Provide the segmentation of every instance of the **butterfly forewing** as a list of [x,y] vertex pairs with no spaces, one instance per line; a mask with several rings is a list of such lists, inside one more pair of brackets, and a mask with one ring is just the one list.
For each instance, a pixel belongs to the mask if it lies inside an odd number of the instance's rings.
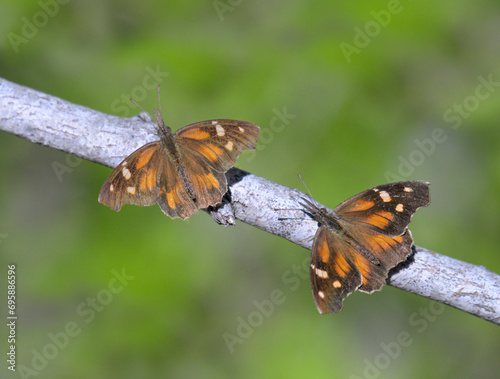
[[405,232],[406,228],[417,208],[426,206],[430,203],[429,186],[429,182],[417,181],[406,181],[381,185],[362,192],[350,198],[339,205],[334,210],[338,216],[348,222],[371,229],[379,233],[390,235],[401,235]]
[[237,158],[244,149],[255,149],[260,128],[254,124],[242,121],[222,119],[221,120],[204,121],[189,125],[178,131],[177,136],[177,141],[182,153],[189,152],[197,156],[199,160],[204,162],[219,172],[224,172],[234,165]]
[[161,146],[158,142],[152,142],[141,147],[129,156],[117,166],[102,187],[99,196],[99,201],[114,210],[119,211],[124,204],[134,204],[142,206],[152,205],[158,200],[159,190],[157,185],[164,156]]

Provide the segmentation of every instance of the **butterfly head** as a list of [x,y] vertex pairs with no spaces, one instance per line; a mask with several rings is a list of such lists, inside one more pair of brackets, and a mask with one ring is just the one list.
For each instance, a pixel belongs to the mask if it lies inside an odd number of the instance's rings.
[[163,140],[169,136],[172,136],[172,131],[170,127],[166,125],[164,121],[162,116],[161,109],[155,109],[154,112],[155,119],[156,123],[158,136],[159,136],[161,140]]
[[326,219],[328,214],[328,210],[325,208],[317,206],[316,204],[307,199],[303,197],[302,197],[300,202],[298,203],[303,207],[303,211],[308,214],[316,221],[321,225],[327,224],[326,223]]
[[313,198],[313,197],[306,184],[302,178],[300,174],[297,175],[301,181],[309,194],[311,201],[304,197],[301,198],[302,202],[298,202],[303,207],[302,211],[310,215],[312,219],[319,223],[320,226],[327,224],[328,216],[329,211],[326,208],[318,206]]
[[[170,127],[166,125],[164,121],[162,116],[160,96],[160,87],[158,84],[158,96],[159,108],[154,110],[154,120],[156,124],[157,128],[157,133],[161,140],[165,140],[168,136],[172,136],[172,132]],[[130,101],[137,106],[144,112],[148,114],[149,118],[153,121],[153,119],[149,113],[139,104],[131,97]]]

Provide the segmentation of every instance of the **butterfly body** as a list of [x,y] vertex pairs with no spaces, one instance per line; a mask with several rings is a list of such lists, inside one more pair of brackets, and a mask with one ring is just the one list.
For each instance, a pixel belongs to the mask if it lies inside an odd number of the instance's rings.
[[340,218],[337,213],[333,211],[329,211],[325,208],[315,206],[315,205],[304,198],[303,197],[302,201],[306,202],[301,204],[305,207],[309,214],[311,214],[314,220],[318,222],[319,226],[325,228],[330,232],[334,234],[339,238],[343,238],[351,242],[353,241],[353,238],[343,226]]
[[411,251],[413,240],[410,231],[406,228],[417,208],[430,204],[429,183],[420,181],[407,181],[382,185],[365,191],[348,199],[331,211],[318,206],[303,197],[301,204],[305,210],[319,225],[311,249],[310,276],[314,300],[320,313],[339,312],[342,308],[344,299],[351,293],[358,290],[369,293],[380,290],[387,279],[388,271],[407,258]]
[[165,155],[168,155],[176,168],[176,170],[189,196],[192,200],[196,200],[196,196],[191,182],[181,159],[177,143],[176,134],[172,133],[171,128],[165,124],[158,109],[154,111],[157,120],[159,141]]
[[165,124],[159,110],[155,110],[155,115],[159,141],[148,143],[131,154],[118,165],[104,184],[99,195],[99,201],[118,212],[125,203],[146,206],[158,203],[163,212],[172,218],[178,217],[185,219],[200,209],[219,204],[227,190],[227,182],[225,173],[235,162],[240,153],[245,149],[255,149],[260,128],[248,122],[224,119],[203,121],[186,126],[174,133]]
[[[349,228],[349,223],[344,220],[341,215],[334,211],[330,211],[325,208],[319,207],[307,200],[303,198],[304,203],[301,204],[306,208],[308,213],[312,215],[313,219],[318,222],[319,226],[337,238],[343,240],[353,248],[356,249],[374,264],[379,264],[380,262],[370,251],[363,246],[363,244],[356,240],[356,236]],[[320,230],[319,228],[316,234],[319,234]]]

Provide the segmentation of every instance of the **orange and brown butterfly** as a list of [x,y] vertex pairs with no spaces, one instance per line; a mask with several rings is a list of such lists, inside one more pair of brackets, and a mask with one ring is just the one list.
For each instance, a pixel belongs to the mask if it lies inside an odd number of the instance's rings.
[[411,232],[407,228],[415,211],[430,204],[430,183],[422,181],[404,181],[377,186],[360,193],[346,200],[331,211],[327,210],[304,198],[301,203],[305,210],[319,225],[313,241],[310,263],[310,277],[314,300],[320,314],[342,311],[343,300],[350,294],[357,290],[368,293],[380,290],[388,278],[388,271],[409,256],[413,243]]
[[165,125],[160,108],[154,111],[159,140],[145,145],[132,153],[117,166],[101,188],[98,201],[118,212],[124,204],[135,204],[141,206],[148,206],[157,203],[165,214],[173,218],[187,219],[198,210],[221,203],[223,195],[227,192],[227,182],[225,174],[234,164],[237,158],[245,148],[252,150],[256,148],[260,127],[248,122],[224,119],[218,119],[199,122],[185,126],[174,133]]

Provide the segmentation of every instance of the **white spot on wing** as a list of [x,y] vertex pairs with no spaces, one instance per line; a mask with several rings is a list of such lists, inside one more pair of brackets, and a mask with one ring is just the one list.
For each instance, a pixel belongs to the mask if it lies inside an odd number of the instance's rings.
[[407,192],[413,192],[413,189],[410,187],[404,187],[404,191]]
[[221,137],[225,135],[225,133],[224,128],[220,125],[216,125],[216,127],[217,135]]
[[340,282],[337,280],[333,282],[332,283],[333,287],[336,288],[340,288],[342,286]]
[[124,167],[122,171],[122,173],[125,179],[128,180],[130,179],[131,175],[130,171],[125,167]]
[[212,121],[212,125],[213,125],[217,124],[217,120],[213,120],[215,121]]
[[315,269],[315,272],[317,276],[321,278],[326,279],[328,278],[328,272],[324,270],[318,269],[319,268]]
[[134,195],[136,191],[136,188],[134,187],[127,187],[127,192],[132,195]]
[[230,151],[234,150],[233,149],[233,143],[230,141],[229,140],[225,146],[225,148],[229,150]]
[[322,291],[318,291],[319,298],[320,296],[323,300],[325,297],[325,296],[323,292]]
[[110,187],[110,192],[113,192],[114,190],[115,189],[113,184],[111,184]]
[[240,125],[238,128],[238,130],[242,133],[244,133],[244,127],[243,129]]
[[399,212],[403,212],[404,208],[403,204],[398,204],[396,207],[396,211]]
[[385,191],[381,191],[379,195],[380,195],[381,199],[385,202],[390,202],[391,200],[391,198],[389,194]]

